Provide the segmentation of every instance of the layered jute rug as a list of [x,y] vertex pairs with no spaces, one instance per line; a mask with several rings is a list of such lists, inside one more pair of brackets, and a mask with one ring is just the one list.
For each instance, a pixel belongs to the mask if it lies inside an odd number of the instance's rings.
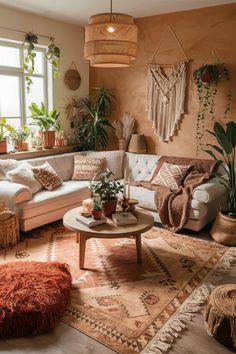
[[118,352],[124,354],[144,353],[149,354],[167,352],[174,340],[184,328],[188,328],[188,323],[206,300],[209,293],[225,272],[229,270],[236,257],[236,248],[229,248],[193,237],[177,235],[156,227],[142,236],[143,252],[143,264],[137,264],[135,243],[133,239],[90,239],[87,243],[85,263],[86,270],[79,270],[78,263],[78,244],[76,244],[75,235],[64,228],[60,222],[47,227],[42,228],[32,232],[31,237],[26,239],[14,248],[0,253],[0,263],[15,260],[23,261],[30,260],[44,261],[55,260],[69,264],[74,282],[74,288],[72,292],[72,301],[63,318],[64,322]]

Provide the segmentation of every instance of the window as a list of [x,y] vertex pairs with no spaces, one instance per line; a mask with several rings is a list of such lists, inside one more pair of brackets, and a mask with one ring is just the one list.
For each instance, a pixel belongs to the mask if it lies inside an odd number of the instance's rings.
[[18,128],[31,122],[30,113],[28,107],[33,101],[40,105],[43,101],[48,109],[52,109],[52,68],[46,58],[46,47],[36,47],[35,69],[34,73],[31,77],[33,83],[30,88],[30,92],[27,94],[25,80],[25,75],[23,67],[23,52],[24,48],[22,43],[0,40],[0,117],[5,117],[8,123],[16,128]]

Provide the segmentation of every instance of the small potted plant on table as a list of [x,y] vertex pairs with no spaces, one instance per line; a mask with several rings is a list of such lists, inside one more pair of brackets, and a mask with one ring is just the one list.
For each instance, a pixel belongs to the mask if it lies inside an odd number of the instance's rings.
[[102,216],[102,205],[101,200],[99,195],[95,196],[93,198],[93,202],[92,215],[95,221],[96,220],[100,220]]
[[123,192],[123,186],[117,181],[111,178],[114,175],[111,170],[107,169],[107,170],[101,172],[96,176],[96,180],[91,181],[89,187],[95,195],[99,195],[101,199],[103,207],[103,214],[108,217],[110,217],[114,212],[115,214],[118,199],[117,196],[119,192]]
[[14,131],[14,127],[11,126],[6,123],[6,118],[2,118],[4,117],[0,118],[0,154],[8,153],[7,152],[7,136],[8,136]]
[[35,125],[39,127],[41,134],[43,148],[48,149],[53,148],[55,144],[55,131],[59,132],[60,128],[60,124],[58,119],[61,112],[57,112],[54,108],[54,110],[50,111],[47,110],[45,105],[42,101],[40,108],[36,103],[33,102],[29,107],[33,121],[32,125]]

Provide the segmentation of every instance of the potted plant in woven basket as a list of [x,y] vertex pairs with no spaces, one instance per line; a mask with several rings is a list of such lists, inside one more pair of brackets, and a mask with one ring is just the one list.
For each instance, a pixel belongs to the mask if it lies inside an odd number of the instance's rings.
[[103,212],[105,216],[110,217],[114,212],[115,214],[118,199],[117,197],[118,193],[123,191],[123,186],[117,181],[111,178],[114,175],[111,170],[107,169],[108,170],[102,171],[97,175],[96,176],[96,180],[91,181],[89,187],[91,191],[92,191],[94,195],[99,195],[101,199],[103,207]]
[[13,127],[6,122],[6,118],[2,117],[1,119],[0,117],[0,154],[3,154],[7,152],[7,137],[14,131],[14,127]]
[[60,130],[60,124],[58,119],[61,112],[57,112],[55,109],[50,111],[47,110],[45,105],[42,101],[40,108],[37,104],[33,102],[29,107],[33,121],[32,125],[35,125],[39,127],[41,134],[43,148],[48,149],[53,148],[55,144],[55,132]]
[[216,242],[231,246],[236,245],[236,164],[235,160],[236,156],[236,124],[233,120],[226,124],[226,127],[215,121],[213,132],[208,132],[214,136],[218,145],[208,144],[206,145],[212,149],[205,149],[203,150],[212,156],[215,160],[222,164],[225,171],[225,175],[214,174],[221,184],[225,186],[228,196],[228,210],[220,210],[217,215],[216,220],[211,231],[211,235]]

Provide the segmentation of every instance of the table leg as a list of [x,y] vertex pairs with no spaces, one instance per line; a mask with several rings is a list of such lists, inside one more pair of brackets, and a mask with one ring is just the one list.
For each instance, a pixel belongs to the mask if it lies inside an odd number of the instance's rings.
[[80,269],[84,269],[85,252],[86,248],[86,243],[87,239],[85,235],[80,234],[80,238],[79,251],[79,265]]
[[136,245],[137,257],[137,261],[138,263],[142,263],[142,250],[141,235],[136,235],[135,237]]
[[79,243],[80,241],[80,233],[77,232],[76,235],[76,243]]

